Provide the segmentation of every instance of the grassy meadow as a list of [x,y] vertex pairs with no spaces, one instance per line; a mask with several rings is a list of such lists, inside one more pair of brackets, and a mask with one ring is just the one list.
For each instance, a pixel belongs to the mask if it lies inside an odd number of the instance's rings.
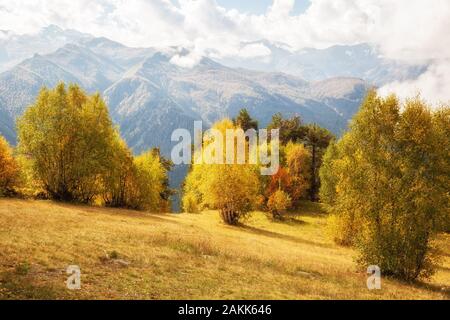
[[[199,214],[149,214],[132,211],[72,205],[47,201],[33,201],[0,199],[0,299],[450,299],[450,235],[441,235],[437,242],[443,257],[435,275],[427,282],[406,283],[383,277],[382,290],[369,291],[366,286],[367,275],[355,266],[355,250],[337,246],[327,237],[326,216],[317,204],[305,203],[299,214],[281,222],[274,222],[258,211],[239,227],[227,226],[221,221],[218,212],[210,211]],[[65,282],[68,276],[65,271],[69,265],[78,265],[81,269],[81,290],[67,290]]]

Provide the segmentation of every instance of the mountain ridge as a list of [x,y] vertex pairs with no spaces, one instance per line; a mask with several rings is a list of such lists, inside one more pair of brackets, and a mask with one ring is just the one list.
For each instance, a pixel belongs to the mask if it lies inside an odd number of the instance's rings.
[[[171,63],[174,53],[147,51],[140,48],[129,48],[104,38],[87,40],[84,44],[67,44],[53,52],[45,55],[36,54],[13,68],[0,74],[0,108],[7,112],[12,119],[16,119],[33,100],[42,86],[52,87],[61,81],[68,83],[77,83],[90,92],[98,91],[103,94],[110,107],[113,119],[122,127],[122,122],[130,123],[126,117],[136,113],[145,114],[151,119],[159,118],[154,113],[171,111],[179,113],[177,123],[183,123],[188,119],[204,120],[206,127],[222,117],[234,117],[241,107],[246,107],[255,114],[262,125],[266,125],[270,120],[271,115],[279,111],[287,116],[300,115],[308,122],[316,122],[327,127],[336,133],[344,131],[349,118],[344,116],[351,115],[357,107],[369,85],[361,79],[343,77],[321,81],[309,82],[294,76],[280,72],[269,73],[225,66],[207,57],[202,58],[198,64],[191,68],[184,68]],[[123,63],[125,50],[136,63],[129,67],[127,62]],[[112,51],[99,53],[98,48],[106,43]],[[152,139],[148,143],[144,142],[135,147],[139,149],[154,145]],[[105,56],[122,55],[118,62]],[[350,103],[349,111],[343,110],[345,100]],[[358,93],[354,100],[349,98],[355,89]],[[161,148],[167,153],[169,145],[165,145]],[[113,53],[113,47],[118,48],[119,52]],[[140,131],[138,126],[131,131]],[[127,139],[128,133],[122,132]],[[0,128],[1,133],[7,131]],[[160,126],[162,121],[156,121]],[[325,85],[326,89],[319,89]]]

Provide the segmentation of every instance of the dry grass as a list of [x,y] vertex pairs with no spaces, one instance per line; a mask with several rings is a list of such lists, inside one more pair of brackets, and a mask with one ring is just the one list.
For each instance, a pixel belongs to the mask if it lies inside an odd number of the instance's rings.
[[[357,270],[353,260],[354,252],[350,249],[338,247],[329,240],[325,233],[326,220],[316,205],[307,205],[299,217],[283,222],[272,222],[258,212],[240,228],[222,225],[216,212],[207,212],[197,215],[153,215],[130,211],[77,206],[41,201],[4,200],[0,201],[0,299],[41,299],[449,299],[450,271],[450,235],[442,235],[438,240],[443,253],[443,259],[437,273],[430,282],[409,284],[383,278],[382,290],[373,292],[366,289],[366,274]],[[70,265],[80,265],[82,274],[82,289],[76,292],[66,289],[66,268]]]

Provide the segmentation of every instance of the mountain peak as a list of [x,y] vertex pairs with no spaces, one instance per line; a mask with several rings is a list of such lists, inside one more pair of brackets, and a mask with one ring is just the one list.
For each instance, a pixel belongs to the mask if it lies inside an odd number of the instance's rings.
[[59,34],[64,32],[64,30],[58,26],[54,24],[52,24],[42,28],[40,32],[42,34]]

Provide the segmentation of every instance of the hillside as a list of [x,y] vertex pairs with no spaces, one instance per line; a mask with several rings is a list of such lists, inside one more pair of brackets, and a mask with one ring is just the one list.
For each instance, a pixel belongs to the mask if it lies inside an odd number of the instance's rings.
[[[257,213],[240,228],[222,225],[216,212],[206,212],[202,214],[163,215],[147,214],[131,211],[78,206],[42,201],[0,200],[0,298],[53,299],[232,299],[448,299],[450,295],[450,235],[442,235],[438,241],[444,257],[436,274],[430,283],[407,284],[384,278],[381,291],[369,291],[366,287],[366,276],[364,272],[358,272],[352,258],[355,254],[352,250],[335,246],[326,236],[326,218],[317,206],[305,203],[301,216],[282,222],[271,222],[261,213]],[[79,265],[82,273],[82,290],[70,291],[65,287],[66,269],[69,265]]]

